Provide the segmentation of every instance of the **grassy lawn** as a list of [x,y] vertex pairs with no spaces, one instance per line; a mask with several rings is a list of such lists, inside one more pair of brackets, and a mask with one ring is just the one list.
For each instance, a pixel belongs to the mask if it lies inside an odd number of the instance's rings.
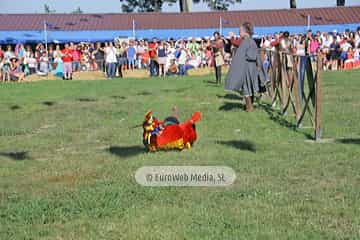
[[[294,117],[290,114],[285,119],[275,111],[266,111],[265,107],[258,106],[255,112],[250,114],[244,112],[237,95],[225,92],[223,88],[211,83],[212,77],[197,77],[154,79],[120,79],[104,81],[46,81],[27,84],[0,84],[0,239],[172,239],[360,239],[360,71],[346,72],[328,72],[323,74],[323,138],[343,139],[327,143],[310,143],[306,141],[313,134],[310,128],[294,129]],[[224,188],[180,188],[170,187],[158,188],[142,187],[135,182],[134,174],[139,167],[153,165],[222,165],[232,167],[238,175],[235,184]],[[156,117],[163,118],[170,114],[172,106],[177,106],[182,120],[186,119],[195,111],[202,111],[203,119],[197,126],[199,138],[192,150],[149,153],[144,152],[141,139],[142,129],[133,127],[142,122],[144,114],[148,109],[153,109]]]

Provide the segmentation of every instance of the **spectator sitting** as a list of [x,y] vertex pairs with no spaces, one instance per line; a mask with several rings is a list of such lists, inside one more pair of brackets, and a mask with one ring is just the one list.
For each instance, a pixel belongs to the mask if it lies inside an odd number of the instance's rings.
[[186,64],[186,71],[190,70],[191,69],[200,67],[201,63],[201,58],[199,57],[193,57],[189,59]]
[[21,82],[25,80],[25,74],[21,72],[18,59],[16,57],[12,57],[10,60],[10,68],[9,70],[10,80],[14,81],[18,81]]
[[344,64],[347,59],[348,59],[347,55],[349,48],[353,47],[351,45],[347,40],[347,38],[344,38],[342,44],[340,46],[342,50],[341,52],[340,59],[340,66],[342,70],[344,68]]
[[344,68],[347,69],[352,69],[353,67],[354,62],[355,64],[354,53],[352,47],[350,47],[347,52],[347,58],[344,62]]
[[170,76],[174,76],[178,74],[178,67],[176,63],[175,59],[172,59],[169,67],[168,68],[167,75]]

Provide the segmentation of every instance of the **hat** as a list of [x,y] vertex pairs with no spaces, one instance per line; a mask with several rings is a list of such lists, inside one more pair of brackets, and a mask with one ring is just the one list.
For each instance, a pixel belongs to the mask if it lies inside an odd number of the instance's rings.
[[17,62],[18,60],[19,59],[15,56],[11,56],[9,60],[12,61],[15,59]]
[[152,110],[149,110],[145,115],[145,120],[147,121],[151,119],[152,115]]

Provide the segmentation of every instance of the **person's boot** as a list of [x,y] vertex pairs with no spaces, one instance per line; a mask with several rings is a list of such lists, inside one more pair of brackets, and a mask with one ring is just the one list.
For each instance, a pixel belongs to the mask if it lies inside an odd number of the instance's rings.
[[252,112],[254,111],[253,106],[251,99],[251,97],[249,96],[247,97],[245,97],[246,108],[245,109],[246,112]]

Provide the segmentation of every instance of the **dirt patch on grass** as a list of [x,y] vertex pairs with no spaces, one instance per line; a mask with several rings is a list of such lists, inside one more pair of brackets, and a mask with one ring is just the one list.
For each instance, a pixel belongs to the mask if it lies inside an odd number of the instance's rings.
[[97,178],[98,176],[99,175],[94,172],[80,172],[82,173],[76,172],[72,172],[74,173],[69,173],[61,175],[48,177],[45,182],[59,184],[63,184],[67,186],[74,186],[79,182]]
[[[77,72],[73,73],[73,80],[106,80],[106,75],[104,72],[98,71],[89,71],[85,72]],[[149,71],[145,69],[137,69],[135,70],[127,70],[123,72],[123,76],[125,79],[128,78],[140,78],[138,79],[150,78]],[[205,67],[207,68],[202,68],[192,69],[188,71],[188,75],[191,76],[199,76],[210,75],[214,74],[214,69],[209,67]],[[58,81],[62,80],[62,78],[57,76],[55,76],[50,73],[48,76],[39,76],[35,74],[26,77],[26,81],[33,82],[45,80],[58,80]],[[223,67],[222,71],[224,75],[226,75],[228,71],[229,67]]]
[[[77,72],[73,73],[73,80],[105,80],[106,76],[104,72],[98,71],[90,71],[86,72]],[[126,78],[149,78],[149,74],[147,70],[136,70],[132,71],[128,70],[123,73],[125,79]],[[50,74],[47,76],[39,76],[35,74],[26,77],[26,80],[32,82],[40,81],[45,80],[63,80],[60,77]]]
[[[211,75],[215,74],[215,72],[214,68],[208,67],[204,68],[191,69],[187,72],[189,76],[198,76]],[[228,73],[229,67],[225,66],[223,67],[222,68],[222,73],[224,76]]]

